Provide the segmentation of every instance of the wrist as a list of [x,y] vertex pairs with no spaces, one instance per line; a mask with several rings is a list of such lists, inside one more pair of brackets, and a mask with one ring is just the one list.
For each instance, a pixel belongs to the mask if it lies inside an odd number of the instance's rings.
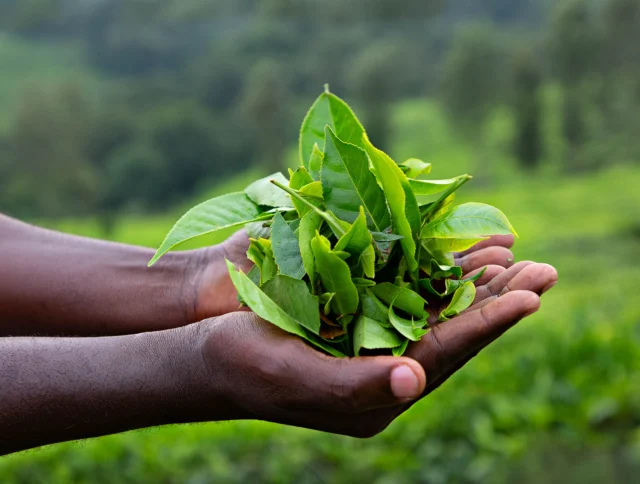
[[[217,324],[215,318],[197,324],[193,324],[172,330],[147,334],[150,338],[149,343],[142,343],[149,348],[149,357],[155,361],[154,366],[162,371],[165,384],[159,393],[163,395],[162,421],[166,424],[188,423],[237,419],[243,418],[225,390],[228,388],[224,355],[212,349],[211,341],[217,337],[215,328]],[[216,349],[224,345],[216,344]]]

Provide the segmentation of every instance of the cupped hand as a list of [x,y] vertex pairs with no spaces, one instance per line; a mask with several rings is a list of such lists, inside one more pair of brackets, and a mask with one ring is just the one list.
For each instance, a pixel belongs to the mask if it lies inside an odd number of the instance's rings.
[[[222,400],[230,411],[226,418],[263,420],[358,437],[369,437],[377,434],[414,402],[432,392],[480,351],[519,321],[537,311],[540,304],[540,295],[557,282],[557,272],[550,265],[522,262],[507,269],[491,267],[477,283],[477,296],[473,306],[463,314],[445,323],[435,325],[421,341],[410,346],[405,357],[380,356],[337,359],[318,352],[299,339],[284,332],[250,312],[231,313],[211,320],[201,326],[201,352],[207,368],[209,391],[213,399]],[[475,266],[470,260],[502,262],[508,251],[489,246],[460,255],[460,261]]]
[[[187,312],[190,316],[190,323],[236,311],[240,308],[237,296],[237,292],[230,279],[224,259],[230,260],[236,267],[248,272],[252,265],[245,255],[249,245],[249,239],[245,231],[241,230],[222,243],[213,247],[192,252],[196,260],[193,286],[195,290],[187,299]],[[464,273],[468,274],[486,267],[488,268],[481,281],[485,281],[494,277],[513,264],[513,255],[510,249],[515,241],[512,235],[507,236],[496,236],[478,244],[468,251],[456,255],[456,264],[462,267]],[[439,301],[429,299],[432,307],[439,306]]]

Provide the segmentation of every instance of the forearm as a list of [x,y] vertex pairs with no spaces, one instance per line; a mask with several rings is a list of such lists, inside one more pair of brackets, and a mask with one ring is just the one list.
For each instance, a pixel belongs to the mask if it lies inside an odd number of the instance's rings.
[[224,408],[208,391],[210,386],[199,350],[199,330],[194,325],[175,330],[128,336],[93,338],[0,338],[0,455],[48,444],[97,436],[157,425],[228,418]]
[[34,227],[0,215],[0,335],[104,335],[125,334],[170,328],[193,322],[193,316],[189,314],[195,281],[192,275],[197,259],[192,253],[172,253],[152,268],[145,267],[153,254],[151,249],[142,248],[72,236]]

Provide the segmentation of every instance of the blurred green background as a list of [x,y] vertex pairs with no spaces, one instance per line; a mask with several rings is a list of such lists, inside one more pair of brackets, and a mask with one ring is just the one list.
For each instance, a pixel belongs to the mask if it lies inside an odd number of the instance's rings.
[[169,483],[248,482],[352,483],[537,482],[630,483],[640,478],[640,116],[640,0],[323,0],[0,0],[0,212],[68,232],[155,247],[185,208],[211,196],[242,188],[255,178],[296,164],[297,134],[301,120],[325,82],[356,109],[374,141],[399,161],[414,156],[434,164],[433,177],[474,174],[460,198],[495,204],[506,212],[521,236],[515,249],[516,258],[549,262],[558,268],[561,283],[543,300],[542,311],[514,329],[378,437],[363,441],[255,422],[197,425],[148,430],[32,451],[0,459],[0,483],[164,482]]

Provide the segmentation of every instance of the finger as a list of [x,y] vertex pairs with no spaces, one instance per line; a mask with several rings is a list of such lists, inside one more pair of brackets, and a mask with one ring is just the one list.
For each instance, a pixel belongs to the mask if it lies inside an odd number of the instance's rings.
[[459,254],[460,257],[464,256],[469,254],[489,247],[496,246],[504,247],[509,249],[514,246],[515,237],[512,235],[497,235],[489,238],[480,242],[469,249]]
[[498,265],[507,268],[513,265],[513,253],[508,249],[504,247],[488,247],[463,256],[456,259],[456,264],[462,268],[464,274],[467,274],[479,268],[489,265]]
[[479,273],[484,270],[486,270],[479,279],[475,283],[476,286],[479,287],[484,285],[495,278],[506,270],[504,267],[496,265],[490,265],[474,270],[465,276],[469,278],[475,277]]
[[490,297],[497,296],[510,281],[525,268],[535,263],[528,261],[522,261],[500,273],[483,285],[477,287],[474,303],[478,303]]
[[385,407],[396,406],[419,397],[426,386],[426,376],[422,367],[418,362],[410,358],[386,356],[347,358],[334,358],[315,352],[316,358],[305,357],[304,363],[297,365],[300,379],[313,379],[314,383],[307,396],[310,409],[331,410],[345,413],[354,414]]
[[420,343],[411,347],[406,355],[417,360],[423,365],[429,382],[435,381],[451,367],[471,353],[480,349],[503,333],[519,320],[537,311],[540,305],[540,300],[537,294],[527,291],[513,291],[493,301],[481,309],[461,315],[444,324],[434,327],[423,339]]
[[513,277],[507,278],[503,273],[494,279],[481,288],[477,288],[476,299],[473,306],[468,311],[476,310],[487,304],[493,300],[504,295],[510,291],[519,290],[531,291],[539,295],[543,294],[556,284],[558,280],[558,275],[556,269],[548,264],[527,263],[519,263],[510,270],[518,268],[518,272],[512,271]]

